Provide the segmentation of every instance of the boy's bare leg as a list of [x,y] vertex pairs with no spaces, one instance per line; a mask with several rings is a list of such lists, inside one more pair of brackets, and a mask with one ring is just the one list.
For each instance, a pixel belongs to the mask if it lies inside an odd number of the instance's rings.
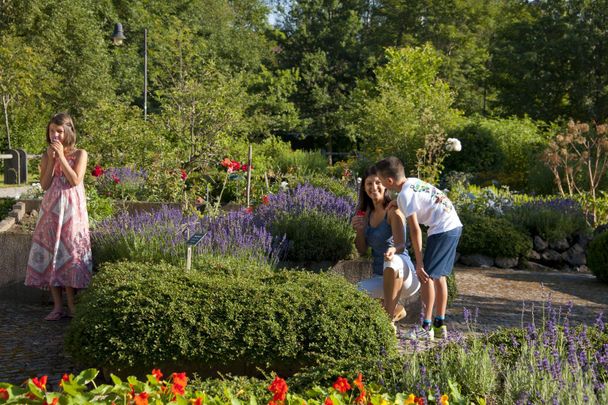
[[447,308],[448,292],[447,281],[445,276],[443,276],[438,279],[434,280],[435,290],[435,297],[434,304],[437,317],[438,316],[445,316]]
[[391,268],[388,267],[384,269],[383,276],[383,289],[384,295],[383,306],[391,318],[394,318],[397,314],[397,310],[402,307],[397,305],[403,284],[403,278],[398,278],[398,272]]
[[433,308],[435,300],[435,283],[439,280],[434,280],[430,278],[426,283],[421,283],[421,297],[424,308],[424,319],[431,320],[433,315]]

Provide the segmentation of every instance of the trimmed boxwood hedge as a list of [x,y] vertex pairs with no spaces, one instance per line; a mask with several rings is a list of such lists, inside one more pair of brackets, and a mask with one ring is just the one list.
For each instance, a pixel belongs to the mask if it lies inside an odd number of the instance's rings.
[[268,267],[252,264],[241,264],[237,259],[208,257],[199,259],[196,271],[187,271],[167,264],[146,264],[129,262],[109,263],[104,265],[78,303],[77,315],[70,324],[66,338],[66,350],[82,365],[100,367],[119,374],[148,372],[152,368],[195,371],[202,375],[225,372],[243,375],[259,375],[259,369],[276,371],[288,375],[313,362],[320,355],[337,359],[376,355],[382,351],[396,352],[396,340],[387,316],[377,303],[338,276],[303,272],[273,271]]
[[458,250],[461,254],[483,254],[492,257],[506,257],[510,258],[519,257],[526,255],[528,251],[532,249],[532,242],[531,238],[520,231],[510,222],[502,218],[491,217],[486,215],[464,211],[458,214],[463,224],[463,232],[459,243]]

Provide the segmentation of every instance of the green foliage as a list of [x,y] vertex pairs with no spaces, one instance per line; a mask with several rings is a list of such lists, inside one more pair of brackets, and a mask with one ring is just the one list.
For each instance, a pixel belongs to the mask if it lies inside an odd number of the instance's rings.
[[115,209],[113,200],[98,194],[96,189],[93,186],[86,189],[87,203],[87,211],[90,224],[93,229],[96,223],[101,221],[114,215]]
[[348,197],[354,200],[357,198],[358,190],[355,186],[352,181],[338,179],[334,177],[329,177],[319,174],[302,174],[294,176],[287,176],[285,177],[291,187],[294,187],[299,184],[305,184],[307,183],[315,187],[322,188],[329,191],[339,197]]
[[76,361],[114,370],[165,368],[207,373],[235,370],[240,374],[258,374],[257,368],[287,373],[309,364],[319,355],[342,359],[354,356],[370,356],[383,349],[392,354],[397,350],[394,335],[385,313],[377,303],[338,276],[285,271],[271,272],[269,266],[242,263],[238,265],[216,258],[200,259],[191,272],[165,264],[115,263],[104,265],[80,300],[76,317],[70,324],[66,339],[66,348]]
[[414,170],[417,159],[417,149],[424,149],[426,135],[447,130],[454,126],[459,120],[459,112],[452,108],[453,96],[447,83],[438,77],[438,71],[443,59],[432,46],[428,44],[422,47],[388,48],[386,52],[387,64],[375,69],[376,82],[361,82],[354,97],[352,115],[352,133],[361,141],[363,150],[367,156],[373,160],[389,155],[398,155],[406,164],[406,174]]
[[505,214],[505,218],[522,230],[532,236],[538,235],[546,241],[555,242],[579,232],[584,232],[589,229],[582,211],[578,210],[561,211],[549,206],[540,206],[537,204],[525,204],[515,206]]
[[538,160],[538,156],[547,144],[547,140],[538,128],[537,124],[528,118],[510,118],[500,119],[475,116],[467,121],[466,125],[450,131],[449,136],[459,139],[462,145],[462,152],[449,155],[445,161],[446,170],[452,170],[473,173],[474,177],[473,181],[478,184],[485,185],[494,180],[515,189],[521,190],[529,186],[528,179]]
[[463,211],[458,213],[464,226],[458,249],[461,254],[484,254],[491,257],[506,257],[511,258],[524,256],[532,247],[532,239],[520,231],[510,222],[505,219],[492,217],[482,214],[471,212]]
[[608,282],[608,232],[604,232],[595,237],[594,239],[590,244],[587,250],[587,262],[590,269],[599,280],[603,282]]
[[4,219],[12,209],[13,204],[14,205],[16,201],[14,199],[10,198],[1,198],[0,201],[0,220]]
[[282,213],[271,225],[271,234],[276,235],[285,235],[290,242],[286,259],[296,261],[336,261],[350,257],[353,252],[354,231],[348,222],[341,218],[312,210],[314,211],[305,211],[299,214]]

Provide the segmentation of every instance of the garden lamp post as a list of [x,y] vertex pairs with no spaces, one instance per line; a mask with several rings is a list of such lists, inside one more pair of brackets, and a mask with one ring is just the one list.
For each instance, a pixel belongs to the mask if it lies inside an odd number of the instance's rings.
[[[148,59],[147,50],[147,29],[144,29],[144,81],[143,96],[144,100],[143,104],[144,114],[144,120],[147,121],[147,84],[148,83],[147,76],[147,70],[148,72],[147,63]],[[111,38],[114,45],[120,46],[126,38],[123,32],[123,28],[121,23],[116,23]]]

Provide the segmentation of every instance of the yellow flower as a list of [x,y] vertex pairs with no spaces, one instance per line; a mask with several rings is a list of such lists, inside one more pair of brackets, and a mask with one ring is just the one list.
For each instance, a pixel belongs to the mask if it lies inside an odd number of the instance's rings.
[[440,404],[443,405],[449,405],[448,396],[447,394],[443,394],[440,399]]
[[408,405],[415,404],[415,396],[414,394],[410,394],[406,400],[405,399],[404,405]]

